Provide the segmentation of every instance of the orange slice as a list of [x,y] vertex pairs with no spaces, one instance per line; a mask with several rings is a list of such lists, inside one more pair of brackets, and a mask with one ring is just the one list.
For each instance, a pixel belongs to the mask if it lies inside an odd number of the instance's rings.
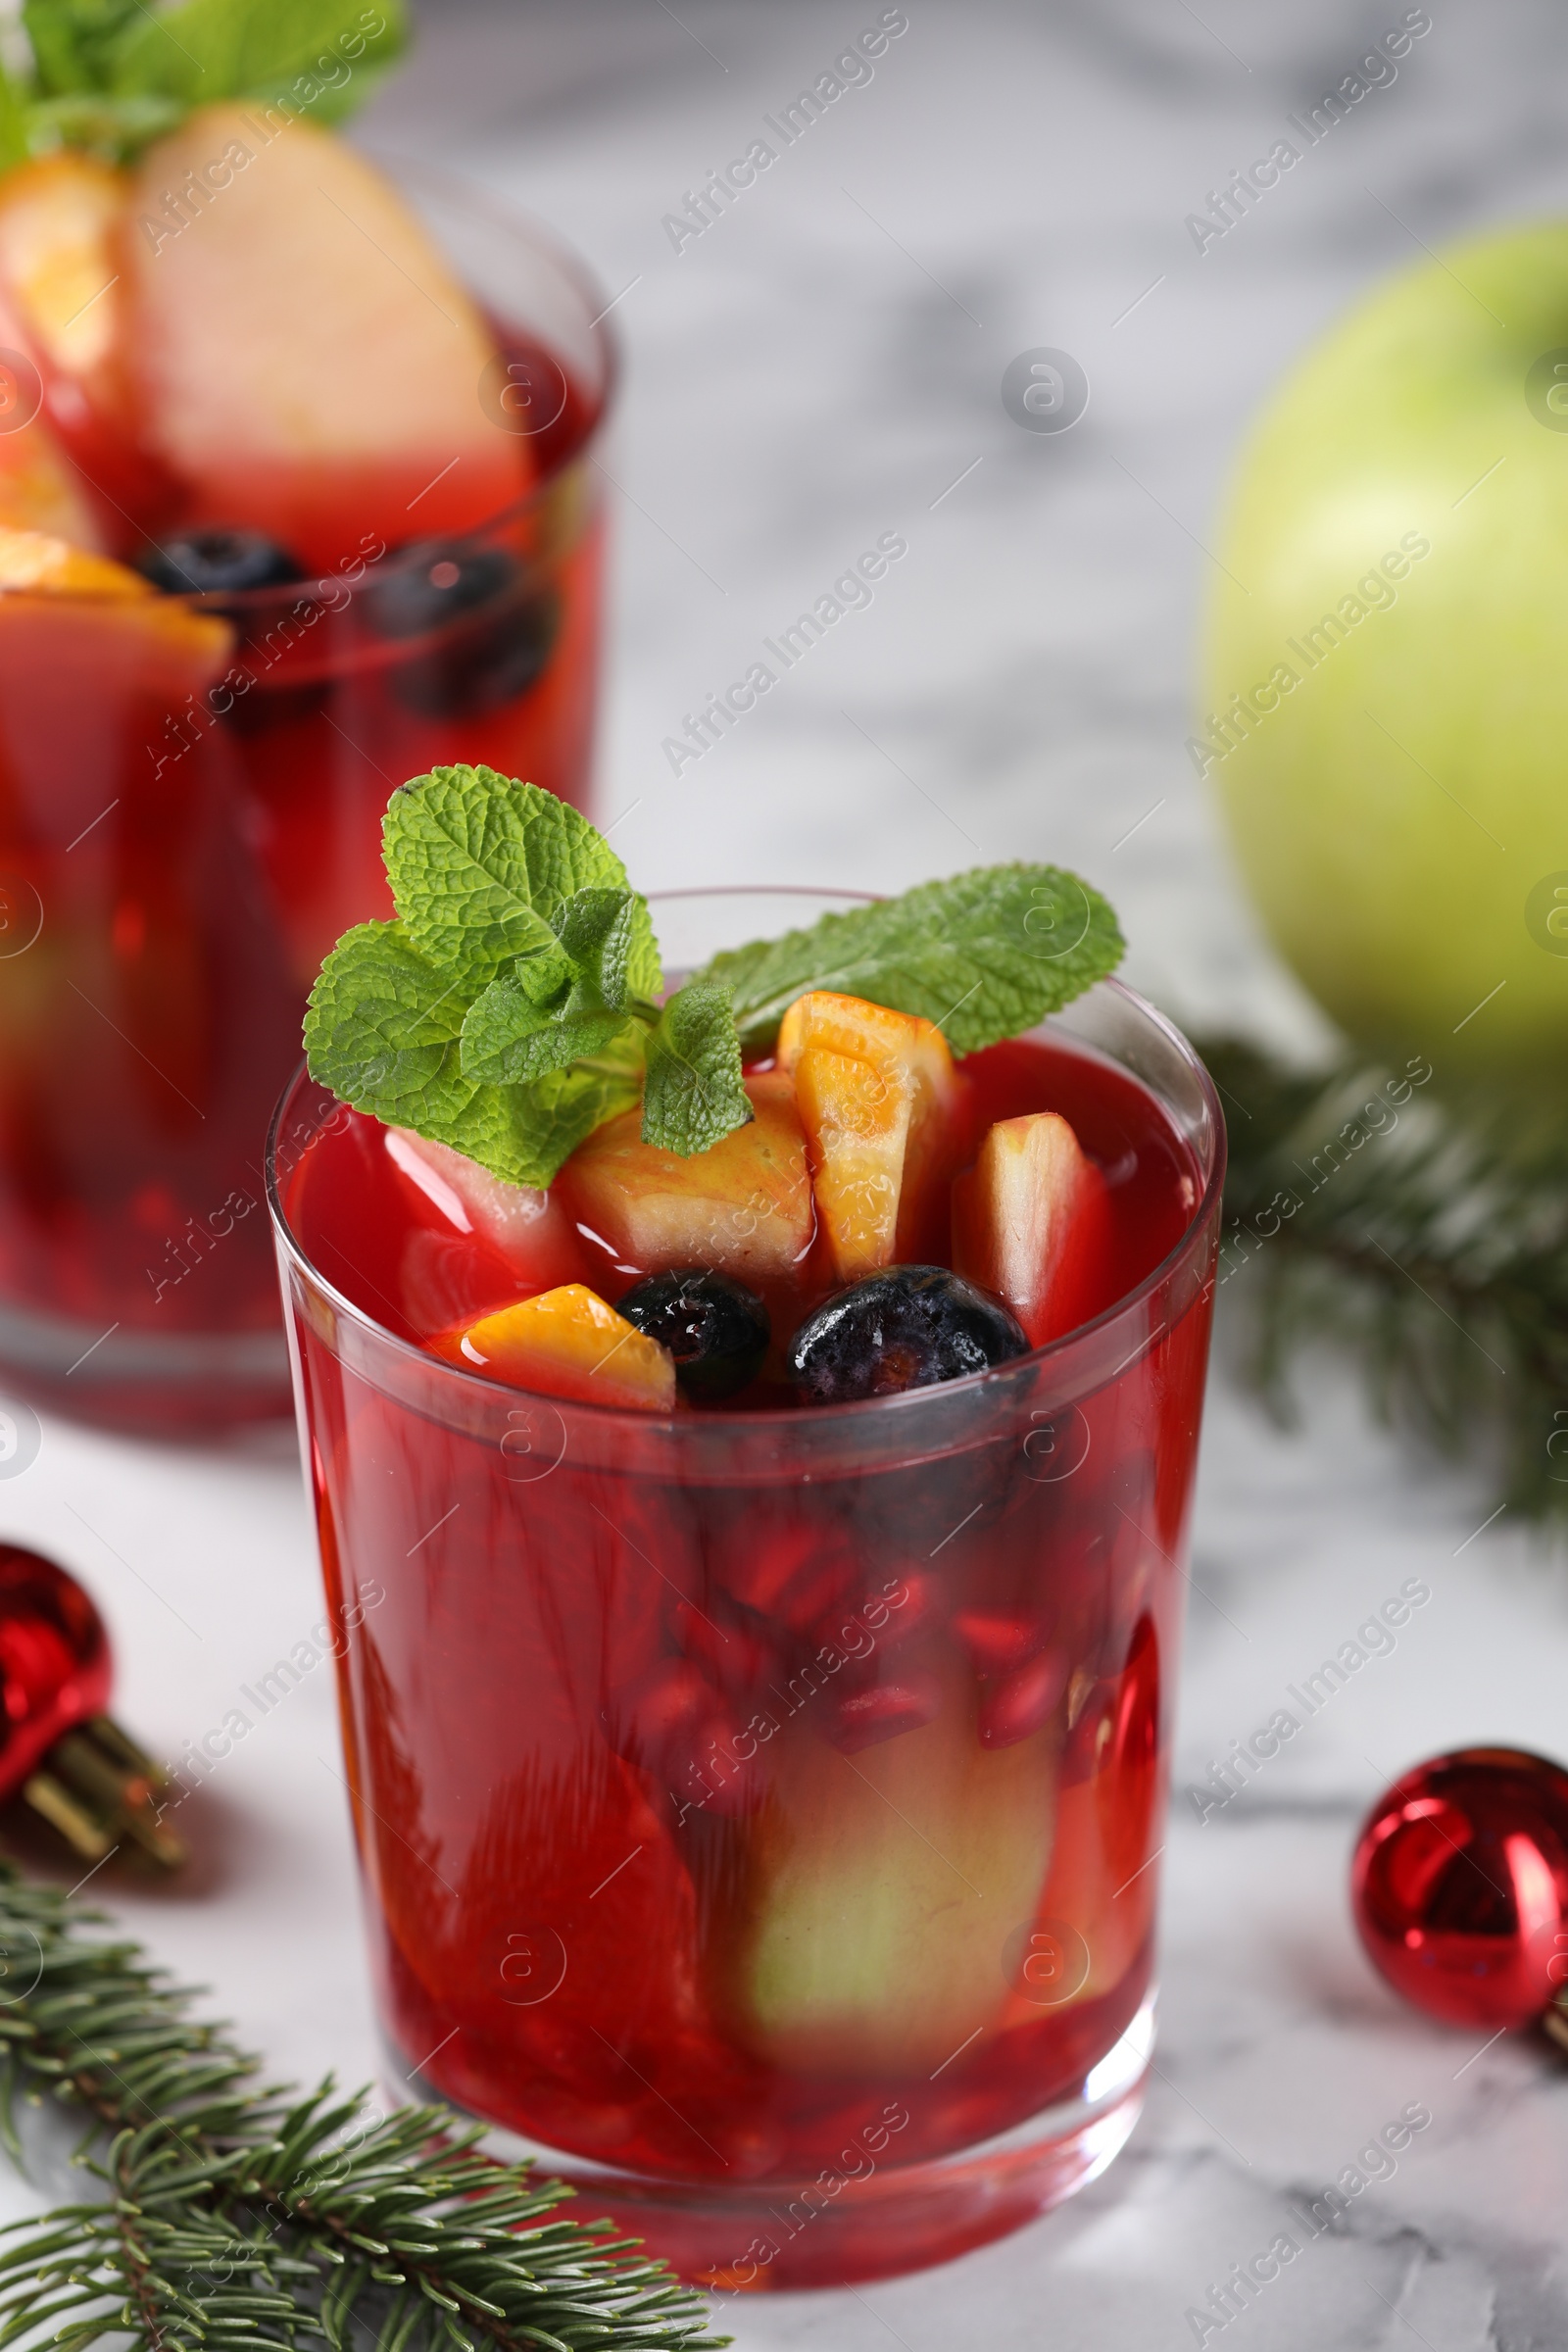
[[441,1352],[519,1388],[618,1407],[667,1413],[673,1410],[676,1394],[674,1360],[665,1348],[643,1334],[586,1286],[573,1282],[492,1313],[448,1338]]
[[840,1280],[854,1281],[909,1253],[926,1222],[956,1115],[957,1085],[947,1042],[934,1023],[847,996],[815,991],[796,1001],[783,1018],[776,1053],[780,1066],[794,1076],[797,1102],[810,1152],[816,1207]]
[[[149,582],[130,568],[46,531],[0,526],[0,592],[21,592],[35,596],[67,597],[100,603],[149,599],[157,593]],[[0,474],[0,510],[4,509],[6,481]]]
[[[101,543],[97,525],[57,442],[41,416],[15,429],[4,430],[4,417],[0,415],[0,524],[29,534],[52,535],[89,549]],[[0,403],[29,398],[26,387],[8,363],[0,362]],[[0,311],[0,337],[5,333],[4,314]]]

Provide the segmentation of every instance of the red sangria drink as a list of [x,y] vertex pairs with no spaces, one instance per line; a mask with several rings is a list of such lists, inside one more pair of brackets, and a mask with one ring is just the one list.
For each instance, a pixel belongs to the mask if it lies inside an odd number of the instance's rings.
[[[1121,946],[1104,904],[1057,868],[997,868],[807,924],[784,894],[701,895],[652,907],[667,954],[701,969],[662,988],[647,909],[587,827],[560,829],[528,788],[445,769],[394,797],[385,830],[398,920],[352,932],[326,964],[306,1029],[310,1056],[273,1128],[271,1198],[327,1595],[337,1617],[347,1767],[388,2062],[399,2089],[480,2116],[698,2280],[733,2290],[863,2278],[941,2260],[1019,2225],[1103,2169],[1134,2124],[1152,2046],[1155,1910],[1186,1539],[1206,1352],[1224,1143],[1213,1091],[1180,1036],[1105,974]],[[753,935],[784,899],[784,938],[710,956]]]
[[[0,173],[0,1384],[113,1423],[179,1431],[286,1409],[289,1380],[262,1193],[265,1124],[296,1055],[303,1002],[325,952],[354,920],[391,912],[379,856],[379,820],[395,782],[439,758],[493,761],[579,804],[586,792],[597,671],[601,526],[592,448],[611,383],[601,298],[548,240],[417,173],[392,180],[328,129],[327,87],[355,95],[388,47],[388,15],[374,9],[308,75],[192,111],[177,91],[123,121],[103,91],[49,99],[68,141]],[[253,65],[271,16],[246,35]]]

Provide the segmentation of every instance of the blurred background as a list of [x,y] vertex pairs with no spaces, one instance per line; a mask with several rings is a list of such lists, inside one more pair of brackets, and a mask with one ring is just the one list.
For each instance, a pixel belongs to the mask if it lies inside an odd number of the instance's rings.
[[[709,227],[684,238],[664,225],[711,171],[747,149],[861,25],[838,6],[477,5],[445,0],[419,9],[417,53],[359,121],[355,135],[379,152],[439,161],[542,216],[589,260],[613,307],[626,371],[606,463],[620,488],[599,803],[633,872],[652,883],[774,879],[885,888],[1007,855],[1061,858],[1102,883],[1125,917],[1134,981],[1201,1021],[1263,1019],[1307,1037],[1312,1016],[1259,954],[1185,742],[1193,721],[1198,612],[1216,573],[1221,493],[1253,408],[1348,301],[1446,239],[1560,206],[1568,180],[1560,130],[1561,19],[1531,0],[1450,12],[1237,224],[1200,249],[1186,220],[1404,16],[1337,4],[1307,13],[1233,5],[911,6],[906,32]],[[662,745],[886,530],[908,540],[868,609],[850,612],[732,733],[675,774]],[[1042,346],[1069,352],[1089,378],[1088,410],[1069,431],[1022,430],[1002,404],[1008,362]]]

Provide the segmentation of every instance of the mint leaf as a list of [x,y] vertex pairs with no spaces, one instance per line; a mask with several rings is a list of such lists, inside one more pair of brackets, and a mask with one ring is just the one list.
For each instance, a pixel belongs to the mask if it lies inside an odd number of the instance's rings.
[[646,1043],[647,1066],[641,1139],[685,1157],[700,1153],[755,1116],[742,1081],[741,1056],[729,987],[710,978],[690,982],[670,999]]
[[152,11],[131,6],[125,31],[102,59],[107,73],[99,85],[122,95],[158,93],[181,98],[189,109],[224,98],[288,98],[314,120],[325,120],[359,100],[356,82],[368,83],[396,58],[406,43],[406,24],[399,0],[379,0],[370,8],[362,0],[185,0],[183,5]]
[[685,1158],[702,1153],[754,1116],[742,1078],[742,1048],[768,1045],[788,1004],[808,989],[836,989],[937,1021],[959,1055],[1028,1029],[1115,967],[1123,943],[1107,903],[1074,875],[1045,864],[979,869],[716,957],[659,1010],[660,965],[648,908],[608,845],[580,813],[547,793],[484,767],[448,766],[416,778],[392,796],[382,834],[398,918],[352,929],[327,958],[311,999],[305,1038],[312,1076],[360,1109],[451,1146],[505,1179],[541,1188],[597,1126],[642,1102],[642,1139]]
[[517,956],[506,977],[527,1003],[535,1007],[541,1024],[551,1017],[550,1006],[569,990],[574,976],[572,962],[553,933]]
[[630,1023],[596,1059],[551,1074],[532,1087],[484,1085],[476,1088],[468,1106],[433,1139],[445,1142],[509,1182],[546,1190],[569,1154],[606,1120],[637,1105],[642,1084],[642,1031]]
[[[432,960],[483,985],[516,955],[534,952],[552,933],[549,920],[576,892],[598,888],[626,891],[624,866],[586,818],[548,791],[502,777],[490,768],[453,765],[415,779],[392,796],[383,824],[384,858],[397,910],[415,944]],[[659,958],[646,906],[637,901],[625,963],[629,989],[641,999],[659,995]]]
[[628,1022],[608,1048],[591,1059],[546,1077],[517,1099],[514,1116],[515,1169],[497,1169],[516,1181],[547,1187],[566,1158],[604,1122],[636,1106],[643,1088],[643,1028]]
[[310,1001],[304,1029],[308,1065],[314,1079],[362,1111],[452,1146],[508,1181],[543,1188],[551,1182],[564,1159],[604,1119],[634,1106],[642,1091],[642,1026],[611,1015],[612,1035],[592,1060],[546,1074],[533,1086],[477,1082],[461,1068],[461,1033],[470,1004],[461,986],[413,947],[401,923],[370,922],[349,931],[326,958]]
[[168,130],[196,108],[233,97],[262,105],[277,103],[321,124],[335,123],[365,100],[407,44],[404,0],[204,0],[154,10],[139,0],[25,0],[22,16],[33,55],[36,84],[27,122],[27,141],[34,152],[62,142],[125,157]]
[[920,885],[900,897],[823,917],[811,927],[716,955],[698,976],[730,984],[742,1046],[754,1054],[771,1045],[784,1010],[801,994],[819,988],[852,995],[938,1023],[956,1055],[970,1053],[1030,1029],[1116,967],[1125,947],[1110,906],[1101,895],[1064,868],[1021,863],[974,870],[953,879]]
[[176,126],[189,110],[176,100],[162,96],[118,97],[97,93],[82,93],[35,103],[22,109],[28,153],[49,153],[62,146],[79,149],[117,161],[124,160]]
[[627,887],[622,866],[585,819],[550,795],[486,769],[453,768],[416,779],[394,796],[383,832],[399,919],[357,926],[326,958],[306,1020],[307,1058],[314,1077],[355,1107],[452,1146],[509,1181],[543,1186],[596,1125],[638,1102],[643,1085],[643,1041],[660,981],[658,952],[645,903]]
[[399,922],[368,922],[349,931],[327,957],[310,1000],[305,1024],[306,1057],[313,1077],[344,1101],[386,1120],[446,1141],[448,1126],[467,1108],[476,1088],[461,1071],[459,1041],[468,1002],[452,977],[421,956]]
[[530,1002],[511,976],[503,975],[489,984],[469,1008],[463,1025],[460,1061],[465,1074],[475,1080],[501,1084],[529,1084],[577,1060],[600,1053],[626,1024],[624,1011],[575,1008],[569,1003],[553,1013]]
[[580,890],[559,907],[551,920],[563,950],[573,967],[582,1004],[593,1002],[623,1011],[628,1002],[630,965],[635,944],[636,914],[643,902],[629,888],[602,889]]
[[0,65],[0,171],[6,171],[26,158],[29,152],[28,131],[29,110],[15,79]]
[[116,61],[125,37],[138,20],[138,0],[24,0],[21,15],[34,58],[39,90],[47,97],[107,90],[113,85]]
[[627,972],[640,902],[630,890],[590,889],[577,892],[557,908],[551,924],[557,938],[551,947],[526,954],[489,984],[470,1007],[463,1028],[462,1068],[475,1080],[523,1085],[602,1051],[624,1025],[628,1001]]

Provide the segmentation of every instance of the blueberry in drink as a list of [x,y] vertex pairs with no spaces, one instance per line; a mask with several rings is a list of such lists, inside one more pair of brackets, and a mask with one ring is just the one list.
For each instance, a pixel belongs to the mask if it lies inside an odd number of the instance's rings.
[[1029,1344],[1020,1322],[998,1298],[941,1266],[897,1266],[870,1276],[824,1302],[795,1333],[789,1348],[789,1371],[803,1399],[814,1402],[846,1401],[926,1386],[977,1372],[1027,1352]]
[[650,1276],[622,1295],[617,1302],[620,1313],[642,1333],[660,1343],[673,1358],[676,1379],[684,1393],[695,1400],[717,1402],[745,1388],[760,1369],[771,1334],[770,1318],[762,1298],[730,1276],[700,1266]]

